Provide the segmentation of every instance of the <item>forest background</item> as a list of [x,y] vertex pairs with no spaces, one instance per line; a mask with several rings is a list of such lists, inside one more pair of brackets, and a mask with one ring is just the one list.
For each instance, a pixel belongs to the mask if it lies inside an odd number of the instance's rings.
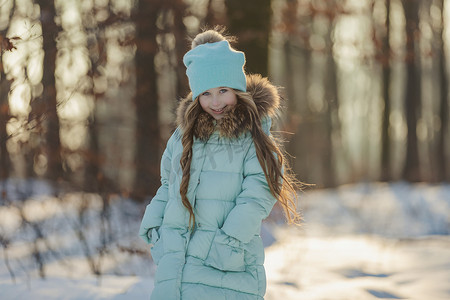
[[[302,182],[313,184],[315,188],[331,188],[350,183],[373,182],[448,183],[450,178],[449,69],[448,59],[450,40],[450,4],[443,0],[180,0],[0,0],[0,34],[1,48],[0,71],[0,207],[12,208],[23,224],[17,228],[31,232],[23,238],[35,245],[30,251],[41,275],[45,276],[45,257],[56,255],[44,241],[46,218],[29,216],[25,202],[36,192],[36,182],[45,182],[47,192],[65,201],[64,195],[76,193],[82,199],[77,208],[78,222],[86,222],[87,207],[97,206],[103,227],[101,243],[95,249],[83,248],[93,273],[100,274],[102,270],[91,255],[106,253],[113,228],[107,224],[112,203],[118,199],[133,199],[143,209],[160,184],[159,162],[167,140],[174,128],[174,112],[178,102],[189,91],[182,57],[189,48],[189,37],[193,37],[205,26],[223,25],[239,40],[234,46],[247,54],[246,72],[260,73],[281,87],[285,109],[275,126],[274,134],[284,140],[294,171]],[[15,240],[12,232],[0,229],[0,244],[6,250]],[[80,229],[76,234],[82,245],[88,239]],[[121,249],[134,253],[140,252],[130,246]]]
[[247,53],[246,72],[263,74],[282,87],[286,110],[278,122],[278,135],[285,140],[294,170],[301,181],[321,187],[331,187],[346,183],[368,181],[444,182],[450,179],[450,155],[448,71],[449,12],[444,0],[413,1],[379,0],[356,1],[308,0],[289,1],[273,0],[255,1],[142,1],[120,0],[50,1],[2,0],[0,7],[1,66],[0,113],[0,180],[11,178],[42,178],[67,188],[84,191],[127,194],[139,199],[151,196],[159,184],[159,160],[166,141],[174,127],[174,110],[179,99],[187,94],[188,88],[182,56],[189,48],[188,37],[193,37],[203,26],[226,25],[229,33],[238,37],[237,48]]

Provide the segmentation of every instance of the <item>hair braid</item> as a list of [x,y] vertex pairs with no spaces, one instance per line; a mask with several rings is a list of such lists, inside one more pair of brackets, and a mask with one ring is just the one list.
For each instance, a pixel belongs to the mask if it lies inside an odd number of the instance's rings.
[[194,226],[195,222],[195,217],[192,205],[187,197],[187,193],[189,185],[190,177],[190,173],[192,158],[192,149],[194,133],[194,128],[199,115],[202,109],[198,101],[193,101],[191,105],[187,109],[185,113],[182,125],[183,131],[182,141],[183,151],[181,156],[180,163],[182,171],[182,178],[180,186],[180,193],[183,205],[186,207],[190,214],[189,221],[189,226]]

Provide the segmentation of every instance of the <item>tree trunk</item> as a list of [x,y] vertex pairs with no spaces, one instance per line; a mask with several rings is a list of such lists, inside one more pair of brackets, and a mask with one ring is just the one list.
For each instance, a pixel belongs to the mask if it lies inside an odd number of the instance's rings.
[[386,0],[386,24],[385,22],[386,30],[383,38],[380,59],[382,67],[382,81],[383,83],[382,90],[384,105],[384,109],[382,118],[382,135],[381,140],[382,144],[381,153],[381,181],[388,181],[392,179],[391,170],[391,161],[390,159],[391,145],[389,133],[390,124],[391,104],[390,93],[389,93],[391,77],[390,54],[391,50],[389,41],[390,37],[390,4],[391,0]]
[[[101,165],[99,144],[98,131],[98,126],[96,116],[96,104],[99,96],[93,87],[90,91],[90,96],[92,96],[94,100],[94,107],[88,119],[87,127],[88,133],[88,148],[85,153],[85,170],[83,186],[85,191],[90,192],[99,192],[99,185],[98,180],[100,176]],[[89,43],[88,46],[88,50],[90,54],[90,59],[91,67],[90,76],[92,81],[92,85],[94,85],[96,70],[99,66],[99,62],[94,58],[93,53],[97,47],[91,47],[95,49],[89,49]],[[98,44],[97,36],[94,43]]]
[[[285,6],[282,10],[281,27],[284,28],[283,53],[284,62],[283,65],[283,80],[287,98],[286,107],[286,117],[288,121],[283,130],[292,133],[286,136],[287,141],[286,146],[292,168],[299,180],[309,183],[317,183],[315,174],[309,171],[314,160],[311,152],[307,149],[306,145],[311,145],[317,135],[311,134],[315,129],[315,124],[311,117],[311,111],[308,105],[308,87],[310,84],[310,74],[312,66],[312,55],[309,43],[310,32],[307,25],[303,27],[304,24],[312,24],[312,18],[310,14],[301,20],[297,14],[299,4],[297,0],[290,0],[285,2]],[[301,32],[297,29],[302,26]]]
[[416,182],[421,180],[417,133],[416,128],[420,113],[421,81],[419,51],[419,41],[415,38],[419,30],[419,14],[420,0],[402,0],[402,3],[406,21],[406,69],[407,71],[405,101],[404,101],[406,116],[407,134],[406,157],[403,172],[403,178],[412,182]]
[[177,80],[177,97],[185,97],[189,90],[189,86],[187,78],[185,71],[186,69],[183,63],[183,55],[187,52],[188,48],[188,44],[186,40],[187,34],[186,27],[183,22],[183,18],[185,15],[187,7],[183,0],[174,0],[174,5],[172,5],[174,14],[174,27],[173,32],[175,39],[176,46],[175,46],[177,62],[176,68]]
[[[100,148],[99,133],[99,126],[97,118],[97,105],[104,94],[106,90],[99,90],[95,88],[96,79],[102,79],[99,77],[107,76],[100,71],[107,65],[106,42],[105,31],[109,23],[109,19],[113,19],[109,2],[107,8],[110,17],[102,23],[97,23],[94,13],[91,9],[85,12],[84,19],[87,37],[87,50],[89,54],[89,59],[91,67],[88,73],[91,81],[91,88],[87,91],[87,95],[93,98],[94,105],[87,122],[88,137],[87,146],[85,153],[85,165],[83,186],[85,191],[97,193],[106,193],[100,189],[105,186],[102,182],[106,179],[102,169],[103,161]],[[113,189],[108,192],[117,192]]]
[[[9,177],[10,169],[10,160],[9,153],[6,146],[7,142],[8,136],[6,128],[9,118],[9,98],[10,82],[6,79],[6,75],[1,64],[0,65],[0,77],[1,81],[0,86],[0,181],[2,181]],[[2,55],[0,53],[0,63],[2,59]],[[2,36],[4,36],[4,32],[1,32]]]
[[43,74],[42,83],[44,87],[43,93],[39,102],[39,113],[44,113],[42,120],[44,121],[45,143],[44,150],[47,160],[47,166],[46,177],[51,180],[54,181],[62,177],[61,146],[60,138],[59,134],[60,130],[60,125],[57,110],[57,105],[55,79],[55,66],[57,50],[56,38],[58,34],[58,28],[54,20],[56,13],[53,0],[37,0],[41,10],[40,18],[43,36],[43,48],[44,52],[43,69]]
[[[336,173],[335,162],[337,150],[333,142],[333,134],[340,131],[340,124],[338,115],[339,105],[338,97],[337,68],[333,50],[333,32],[335,25],[335,17],[330,17],[328,29],[325,37],[327,53],[325,70],[324,83],[325,94],[324,95],[326,104],[324,117],[325,119],[325,131],[323,152],[324,160],[323,164],[324,168],[323,177],[325,187],[335,187],[338,182]],[[332,7],[333,11],[336,11],[338,7],[336,1],[332,1]]]
[[246,53],[246,71],[249,73],[257,73],[267,77],[268,73],[268,46],[271,27],[271,0],[249,0],[245,1],[239,0],[225,0],[227,8],[228,23],[228,28],[231,34],[237,36],[238,40],[238,48]]
[[140,0],[137,12],[136,41],[137,45],[136,56],[136,62],[137,82],[135,100],[137,121],[136,132],[137,137],[136,154],[136,176],[133,196],[137,199],[142,199],[155,193],[160,184],[159,168],[160,160],[160,137],[158,111],[157,77],[154,60],[158,50],[157,40],[156,42],[157,32],[156,23],[162,0]]
[[[325,132],[323,152],[324,158],[324,169],[323,178],[325,187],[335,187],[337,182],[336,180],[335,163],[334,164],[335,156],[335,149],[333,143],[333,133],[335,130],[339,130],[338,106],[339,104],[338,100],[337,81],[336,75],[337,69],[332,50],[328,53],[326,69],[327,75],[325,77],[325,99],[327,103],[325,110]],[[332,49],[332,45],[330,43],[330,49]]]
[[449,111],[448,95],[449,97],[448,83],[447,62],[445,52],[445,38],[443,34],[446,25],[444,0],[441,0],[441,6],[440,4],[442,18],[441,29],[439,33],[440,42],[439,57],[440,65],[439,63],[440,81],[440,86],[441,90],[440,97],[440,116],[441,125],[439,133],[437,149],[437,161],[439,162],[437,165],[437,181],[450,181],[450,175],[447,169],[448,153],[446,150],[446,140],[449,135],[449,121],[448,117]]
[[[9,153],[7,149],[7,142],[8,136],[6,127],[10,117],[9,112],[9,94],[11,83],[6,79],[6,75],[4,71],[3,64],[3,53],[4,49],[0,49],[0,116],[0,182],[8,178],[10,173],[10,169],[11,163]],[[0,35],[2,38],[6,38],[6,35],[9,29],[9,25],[0,31]],[[15,1],[12,7],[9,12],[8,19],[10,21],[15,10]]]

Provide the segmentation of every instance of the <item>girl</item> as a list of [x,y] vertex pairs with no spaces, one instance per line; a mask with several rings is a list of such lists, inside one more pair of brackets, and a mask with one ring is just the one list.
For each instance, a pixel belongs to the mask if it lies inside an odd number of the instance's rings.
[[279,110],[280,98],[277,90],[268,80],[257,75],[246,75],[244,71],[245,53],[234,50],[220,31],[209,30],[197,35],[192,42],[192,49],[183,57],[191,92],[180,104],[177,110],[177,128],[169,140],[161,162],[161,186],[145,211],[139,233],[147,243],[152,244],[151,253],[156,265],[155,286],[150,299],[173,300],[223,300],[227,299],[248,300],[263,300],[266,288],[266,283],[264,267],[264,248],[259,234],[262,220],[268,216],[274,204],[278,201],[282,204],[289,222],[295,222],[297,215],[295,204],[295,185],[284,164],[284,159],[279,147],[270,134],[271,119]]

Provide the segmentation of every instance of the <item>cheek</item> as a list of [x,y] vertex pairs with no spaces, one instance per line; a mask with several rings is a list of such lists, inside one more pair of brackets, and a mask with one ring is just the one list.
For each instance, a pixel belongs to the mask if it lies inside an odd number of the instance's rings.
[[199,96],[198,102],[199,100],[200,105],[204,111],[208,106],[208,103],[207,102],[204,98],[200,97]]
[[229,106],[233,106],[237,104],[237,98],[235,94],[231,95],[231,96],[227,98],[226,103]]

